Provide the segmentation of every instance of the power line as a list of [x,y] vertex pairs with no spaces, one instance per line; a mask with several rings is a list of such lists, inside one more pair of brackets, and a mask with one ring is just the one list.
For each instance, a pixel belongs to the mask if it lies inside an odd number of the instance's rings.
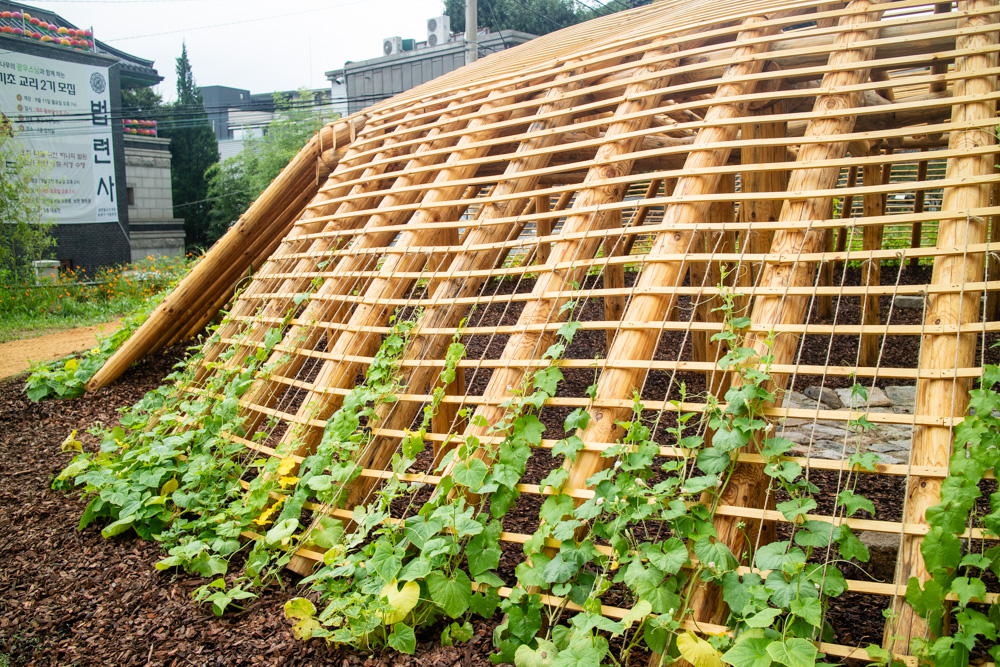
[[512,0],[513,2],[527,11],[547,21],[558,29],[562,29],[568,27],[560,24],[549,17],[527,6],[518,0]]
[[112,42],[172,34],[237,25],[267,20],[280,19],[292,16],[361,4],[369,3],[371,0],[356,0],[350,2],[303,10],[267,16],[202,26],[189,27],[173,30],[131,36],[102,39],[103,42]]

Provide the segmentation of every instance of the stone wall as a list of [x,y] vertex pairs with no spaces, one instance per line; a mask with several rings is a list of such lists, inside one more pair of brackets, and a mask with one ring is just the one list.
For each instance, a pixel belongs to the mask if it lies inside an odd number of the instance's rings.
[[126,176],[130,197],[129,209],[131,251],[132,262],[151,256],[184,256],[185,238],[182,219],[173,218],[169,138],[137,137],[130,136],[125,142]]

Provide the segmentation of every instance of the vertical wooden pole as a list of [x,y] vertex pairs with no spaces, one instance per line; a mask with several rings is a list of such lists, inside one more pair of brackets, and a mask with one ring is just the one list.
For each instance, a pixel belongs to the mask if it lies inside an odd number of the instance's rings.
[[[975,53],[955,59],[955,71],[964,76],[955,80],[953,93],[956,98],[970,97],[977,100],[953,105],[952,122],[959,125],[995,118],[996,102],[988,98],[997,91],[996,76],[974,76],[975,72],[996,67],[997,31],[978,31],[956,37],[956,49]],[[944,377],[921,377],[917,382],[915,416],[961,418],[968,403],[969,380]],[[925,370],[952,370],[975,366],[976,334],[934,333],[921,338],[920,369]],[[930,293],[927,298],[925,322],[933,326],[958,326],[980,320],[981,294],[974,289],[957,293]],[[914,466],[948,466],[953,437],[953,426],[917,425],[914,430],[910,463]],[[958,285],[981,280],[985,264],[984,253],[937,256],[931,281],[936,285]],[[901,596],[894,599],[895,619],[887,624],[884,645],[900,653],[908,653],[912,639],[925,636],[930,629]],[[987,239],[987,221],[981,217],[959,217],[939,221],[937,247],[944,249],[982,243]],[[914,477],[909,480],[903,522],[925,524],[927,509],[940,501],[941,479]],[[989,204],[990,186],[973,183],[944,188],[942,212],[964,212]],[[925,582],[929,574],[920,552],[921,536],[903,535],[896,583],[905,587],[911,576]],[[995,155],[988,154],[948,158],[946,178],[955,181],[993,174]],[[949,136],[949,150],[973,149],[997,143],[991,127],[982,126],[968,129],[954,129]],[[979,30],[995,21],[994,15],[984,13],[973,16],[960,16],[958,29]],[[958,12],[979,12],[995,6],[991,0],[960,0]]]
[[[722,284],[722,260],[693,262],[689,270],[691,286],[712,289]],[[720,231],[709,234],[702,234],[693,252],[719,254],[736,252],[734,232]],[[712,331],[691,331],[692,357],[694,361],[714,363],[719,357],[719,343],[711,341]],[[719,301],[702,293],[692,297],[696,304],[692,313],[692,321],[702,323],[719,323],[723,321],[722,313],[716,310]],[[718,201],[711,204],[709,210],[709,221],[714,224],[733,222],[735,217],[734,203],[730,201]],[[721,381],[725,374],[714,369],[705,371],[705,391],[720,397]],[[716,191],[721,194],[732,193],[735,189],[735,175],[725,174],[720,179]],[[732,285],[733,276],[729,275],[726,283]],[[734,267],[730,264],[726,271],[732,271]]]
[[[845,223],[840,226],[838,232],[836,250],[838,252],[844,252],[847,248],[848,239],[851,234],[850,227],[853,223]],[[845,221],[853,219],[854,195],[850,194],[845,196],[841,212],[841,219]],[[852,165],[849,170],[846,186],[849,190],[855,188],[857,184],[857,180],[858,170],[857,166]],[[842,274],[844,261],[837,261],[834,265],[833,273],[838,276]]]
[[[763,144],[754,144],[741,148],[741,163],[748,167],[741,175],[741,191],[749,193],[782,193],[786,191],[789,175],[788,170],[763,170],[755,168],[755,165],[787,161],[788,152],[786,147]],[[739,208],[739,222],[752,225],[777,221],[784,200],[775,197],[774,199],[741,200]],[[752,141],[785,138],[787,129],[787,122],[757,122],[752,120],[741,126],[741,135],[744,140]],[[770,248],[773,231],[757,230],[751,228],[741,233],[740,245],[749,253],[756,254],[766,253]],[[749,262],[747,266],[741,268],[740,284],[749,286],[755,284],[762,265],[760,262]],[[784,103],[780,102],[754,111],[752,115],[770,115],[783,112]]]
[[[877,366],[880,336],[876,334],[863,334],[860,339],[859,365],[864,366]],[[861,325],[878,325],[880,321],[879,295],[867,295],[861,298]],[[863,250],[868,252],[881,250],[884,226],[880,224],[863,226]],[[870,218],[884,215],[887,198],[884,193],[870,193],[864,195],[864,218]],[[862,266],[862,283],[867,287],[877,286],[881,284],[881,259],[863,259]],[[882,166],[868,164],[862,169],[865,187],[883,183],[883,170]],[[880,151],[876,146],[870,149],[870,155],[879,155]]]
[[[536,220],[536,237],[540,238],[552,235],[553,225],[553,219],[550,218]],[[550,212],[551,201],[549,195],[543,195],[535,197],[535,213],[545,213]],[[551,247],[549,243],[537,245],[537,259],[539,264],[545,264],[548,260]]]
[[[843,32],[839,33],[829,59],[828,73],[824,77],[814,105],[814,117],[809,123],[797,159],[803,166],[792,171],[787,191],[799,193],[834,189],[841,171],[836,167],[809,167],[818,161],[841,159],[846,153],[848,144],[835,138],[852,132],[856,116],[830,116],[825,112],[857,107],[861,96],[855,92],[840,92],[867,81],[869,72],[863,64],[874,56],[874,47],[858,47],[857,43],[876,39],[878,28],[853,27],[878,21],[882,12],[872,10],[870,0],[853,0],[840,21]],[[775,232],[770,253],[790,258],[818,252],[824,245],[824,233],[808,228],[809,221],[827,217],[832,203],[830,197],[793,198],[785,201],[779,219],[784,229]],[[753,324],[766,330],[780,324],[801,323],[805,320],[811,299],[807,296],[782,294],[776,295],[761,294],[755,298],[751,318]],[[769,482],[761,465],[740,463],[736,467],[718,502],[746,507],[763,507],[768,494]],[[797,262],[793,260],[766,264],[758,281],[761,286],[782,289],[811,286],[818,266],[812,262]],[[753,333],[747,336],[743,346],[755,348],[759,355],[772,354],[775,364],[791,364],[798,345],[797,335],[780,334],[771,341],[769,335]],[[724,622],[728,612],[718,586],[696,586],[689,604],[698,620],[708,622]],[[738,557],[746,552],[744,533],[739,527],[742,521],[733,517],[715,516],[714,523],[719,539]],[[774,373],[775,389],[783,389],[788,375]],[[733,374],[732,385],[742,384],[742,376]],[[756,536],[758,528],[751,525],[746,532]],[[827,142],[810,141],[821,137],[831,137]]]
[[[87,391],[93,391],[110,383],[142,356],[162,335],[162,330],[173,325],[178,320],[178,313],[189,307],[190,301],[201,295],[216,273],[234,264],[246,266],[252,258],[244,254],[252,238],[260,233],[287,204],[288,194],[285,189],[293,186],[304,175],[311,179],[316,156],[320,154],[321,138],[325,136],[326,142],[331,144],[335,135],[339,137],[342,145],[346,144],[351,132],[364,125],[365,117],[353,117],[333,127],[326,128],[306,145],[240,219],[210,250],[202,260],[157,307],[134,333],[102,367],[87,384]],[[354,162],[352,157],[341,161],[344,169]],[[348,123],[357,123],[354,129],[348,130]]]
[[[994,290],[987,291],[987,302],[985,313],[986,321],[997,321],[1000,317],[1000,290]],[[996,251],[988,253],[988,268],[986,278],[989,282],[1000,280],[1000,257]],[[1000,240],[1000,214],[991,216],[989,239],[992,244]],[[1000,206],[1000,184],[994,183],[991,189],[991,206]]]
[[[598,209],[602,203],[620,201],[624,194],[624,186],[604,184],[607,180],[631,173],[634,160],[615,158],[635,151],[640,140],[635,134],[650,125],[652,116],[641,112],[657,107],[661,95],[649,92],[663,87],[675,61],[655,61],[676,50],[676,45],[667,49],[653,48],[647,51],[634,74],[640,80],[628,85],[612,119],[595,159],[595,165],[590,168],[567,216],[564,228],[569,234],[608,227],[608,215]],[[501,361],[535,359],[554,339],[553,332],[529,330],[528,326],[558,321],[565,317],[559,310],[568,298],[541,298],[544,294],[569,290],[572,284],[579,280],[584,269],[541,270],[532,292],[535,299],[527,301],[517,323],[524,331],[510,337],[501,355]],[[554,244],[547,268],[575,259],[594,257],[601,242],[598,238],[563,239]],[[494,371],[484,393],[486,399],[510,396],[510,388],[520,386],[526,369],[516,365],[507,365]],[[477,408],[476,413],[492,425],[502,418],[504,409],[486,402]],[[485,428],[470,425],[465,434],[481,437],[487,432]],[[623,338],[620,334],[614,341],[616,348]],[[478,451],[476,456],[487,457],[486,451]]]
[[[922,223],[918,221],[912,224],[911,240],[910,247],[916,249],[921,247],[922,227]],[[925,202],[925,189],[921,186],[915,192],[913,210],[914,213],[923,213]],[[927,176],[928,162],[922,159],[918,164],[917,176],[916,179],[920,182],[925,181]],[[919,261],[919,257],[912,257],[909,261],[910,268],[917,268]]]
[[[624,264],[606,264],[603,270],[604,289],[619,289],[625,287],[624,272]],[[626,298],[624,295],[604,296],[605,321],[614,322],[619,321],[624,310]],[[605,257],[610,258],[623,255],[624,238],[621,236],[607,237],[603,245]],[[623,217],[620,209],[608,214],[608,227],[621,227]],[[615,327],[609,327],[606,331],[606,350],[610,350],[616,331]]]

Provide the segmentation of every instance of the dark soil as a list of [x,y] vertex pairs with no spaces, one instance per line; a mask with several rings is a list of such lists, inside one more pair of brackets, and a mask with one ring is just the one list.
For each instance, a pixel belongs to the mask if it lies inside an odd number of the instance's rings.
[[[76,524],[84,508],[77,494],[52,491],[49,484],[70,459],[59,447],[69,433],[99,421],[113,426],[119,408],[130,405],[159,383],[179,357],[182,347],[138,364],[109,389],[75,400],[32,403],[20,392],[24,378],[0,382],[0,657],[7,655],[11,665],[151,666],[176,667],[183,665],[333,665],[349,667],[489,665],[492,628],[480,622],[473,642],[457,648],[441,647],[435,634],[418,635],[417,655],[358,655],[330,649],[320,640],[305,642],[294,639],[281,610],[285,601],[297,594],[297,576],[286,572],[281,585],[271,585],[241,611],[217,619],[207,607],[194,605],[189,595],[206,581],[152,568],[161,557],[157,544],[142,542],[131,533],[105,541],[96,525],[79,532]],[[94,437],[82,435],[85,446],[94,446]]]
[[[7,653],[14,665],[344,665],[488,665],[494,622],[477,621],[474,641],[461,647],[441,647],[435,629],[418,634],[417,655],[408,658],[391,652],[370,656],[329,649],[321,640],[304,642],[294,639],[281,611],[284,601],[296,594],[297,575],[288,573],[240,611],[219,619],[190,600],[191,592],[205,581],[152,568],[160,556],[157,546],[128,535],[105,541],[97,528],[75,529],[83,507],[77,495],[51,491],[50,482],[70,458],[60,451],[60,443],[73,428],[83,430],[96,421],[113,424],[119,408],[129,405],[158,383],[182,352],[177,349],[138,364],[110,388],[77,400],[31,404],[20,392],[21,382],[15,379],[0,384],[0,575],[0,654]],[[854,646],[880,642],[888,598],[849,593],[832,602],[828,617],[838,643]],[[853,365],[858,343],[857,336],[806,336],[798,358],[801,364]],[[902,479],[863,474],[857,490],[874,501],[879,519],[899,520],[905,490]],[[681,381],[691,394],[704,390],[704,376],[700,372],[649,372],[640,392],[648,400],[678,399]],[[540,497],[524,494],[504,518],[504,530],[531,534],[537,526]],[[885,341],[881,367],[914,368],[920,346],[915,336]],[[480,307],[469,320],[470,327],[515,324],[523,303]],[[586,360],[605,353],[605,332],[579,330],[566,356]],[[655,355],[660,360],[691,359],[691,344],[683,332],[666,332]],[[498,358],[508,336],[466,336],[469,358]],[[567,369],[558,395],[581,397],[595,378],[591,369]],[[840,482],[835,474],[812,471],[811,480],[819,486],[820,511],[830,511]],[[525,483],[537,483],[557,464],[548,451],[537,451],[529,461]],[[889,297],[882,299],[882,320],[898,324],[919,324],[921,311],[894,309]],[[926,283],[929,269],[905,270],[899,275],[889,266],[883,268],[883,284]],[[520,545],[506,544],[498,573],[510,584],[515,583],[514,567],[523,560]],[[833,302],[837,323],[856,324],[860,318],[860,300],[844,298]],[[548,407],[541,414],[548,438],[559,438],[568,408]],[[487,282],[483,295],[531,291],[532,280]],[[793,377],[795,390],[822,382],[829,387],[850,386],[850,377]],[[465,380],[470,394],[482,394],[490,377],[490,369],[468,369]],[[575,316],[581,320],[604,320],[602,300],[591,298]],[[657,422],[654,437],[663,444],[675,420],[669,413]],[[626,594],[613,589],[604,598],[608,604],[629,605]],[[691,300],[684,296],[679,302],[679,319],[689,319]],[[865,578],[855,566],[843,565],[848,578]],[[810,323],[831,324],[834,318],[819,318],[813,306]],[[859,271],[847,271],[845,284],[857,283]],[[987,349],[984,361],[997,364],[996,351]],[[290,392],[284,410],[302,398]],[[86,447],[95,445],[93,437],[81,436]],[[590,278],[583,289],[601,286]],[[303,372],[309,376],[319,370],[308,366]],[[626,274],[626,284],[631,285],[636,274]],[[997,342],[991,333],[985,344]]]

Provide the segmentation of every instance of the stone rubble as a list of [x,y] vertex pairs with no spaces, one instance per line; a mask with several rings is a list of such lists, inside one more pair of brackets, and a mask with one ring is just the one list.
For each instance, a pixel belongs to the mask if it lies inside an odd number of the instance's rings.
[[[912,442],[913,426],[906,424],[877,424],[871,431],[854,433],[847,422],[825,419],[788,418],[777,430],[776,435],[786,438],[796,443],[788,455],[835,460],[845,460],[859,450],[875,452],[882,463],[890,464],[908,463]],[[850,407],[860,411],[902,414],[914,414],[915,386],[893,386],[869,388],[867,402],[853,396],[852,390],[810,386],[801,391],[786,392],[782,403],[782,407],[810,410],[841,410]]]

